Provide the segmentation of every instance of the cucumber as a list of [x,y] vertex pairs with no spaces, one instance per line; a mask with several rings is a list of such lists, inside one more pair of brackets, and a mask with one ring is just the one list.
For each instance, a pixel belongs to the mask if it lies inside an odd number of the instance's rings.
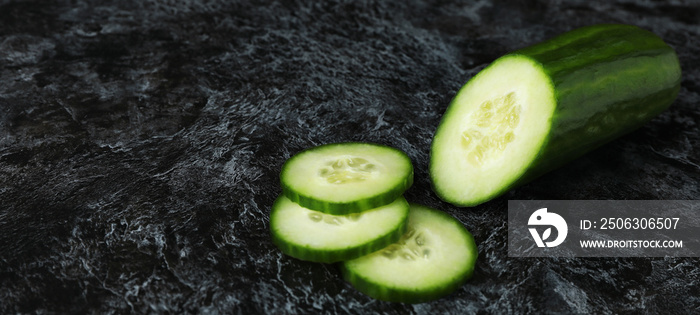
[[293,202],[284,196],[280,196],[273,205],[270,217],[270,224],[273,243],[285,254],[303,260],[318,262],[329,263],[356,258],[371,253],[399,240],[405,231],[409,213],[409,206],[406,200],[402,197],[387,205],[358,213],[337,216],[307,209]]
[[336,215],[355,213],[389,204],[403,194],[413,183],[413,167],[409,158],[400,150],[377,144],[348,142],[323,145],[306,150],[292,157],[283,165],[280,177],[283,193],[287,198],[309,209]]
[[498,59],[479,73],[460,89],[447,109],[435,134],[431,147],[430,174],[434,191],[444,200],[459,206],[474,206],[496,197],[514,187],[525,183],[639,127],[667,108],[675,99],[680,89],[681,71],[678,59],[673,49],[652,33],[631,25],[595,25],[574,30],[544,42],[512,52]]
[[416,204],[411,204],[408,222],[408,229],[400,241],[372,254],[344,262],[341,267],[344,278],[358,290],[376,299],[395,302],[418,303],[433,300],[449,294],[455,290],[471,277],[478,254],[477,247],[472,236],[461,223],[446,213]]

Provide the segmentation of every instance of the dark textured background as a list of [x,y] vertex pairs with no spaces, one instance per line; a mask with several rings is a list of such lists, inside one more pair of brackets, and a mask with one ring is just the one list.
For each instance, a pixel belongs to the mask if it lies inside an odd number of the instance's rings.
[[[508,199],[700,199],[699,103],[700,83],[700,5],[693,1],[509,1],[338,1],[299,2],[179,1],[0,1],[0,313],[29,312],[160,312],[285,313],[382,311],[389,313],[486,312],[491,313],[552,312],[631,313],[700,312],[700,260],[684,258],[601,259],[509,259],[506,250],[506,208]],[[677,50],[684,71],[681,92],[671,108],[639,130],[498,199],[471,209],[460,209],[440,201],[431,190],[427,170],[430,140],[450,99],[464,82],[500,55],[576,27],[605,22],[634,24],[655,32]],[[475,235],[480,255],[473,279],[449,297],[427,304],[407,305],[379,302],[358,293],[342,280],[335,266],[303,262],[282,255],[270,242],[268,227],[269,208],[280,191],[277,175],[283,162],[298,151],[320,144],[347,140],[376,142],[397,147],[412,157],[416,171],[415,184],[407,193],[407,198],[454,214]]]

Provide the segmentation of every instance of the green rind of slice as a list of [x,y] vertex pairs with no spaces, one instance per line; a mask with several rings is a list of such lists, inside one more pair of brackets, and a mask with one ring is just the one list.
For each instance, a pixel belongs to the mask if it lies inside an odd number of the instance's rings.
[[293,202],[284,196],[280,196],[273,205],[270,220],[271,235],[273,242],[283,253],[302,260],[325,263],[332,263],[356,258],[371,253],[397,241],[405,233],[409,210],[408,202],[402,197],[387,205],[358,213],[347,215],[332,215],[308,209]]

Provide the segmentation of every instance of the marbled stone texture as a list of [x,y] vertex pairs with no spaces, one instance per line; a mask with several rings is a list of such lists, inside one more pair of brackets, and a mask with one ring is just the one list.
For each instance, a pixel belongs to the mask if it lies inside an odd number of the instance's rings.
[[[697,258],[572,259],[507,257],[506,207],[508,199],[700,199],[700,83],[700,4],[694,1],[359,1],[51,1],[0,1],[0,313],[318,313],[608,313],[691,313],[700,311],[700,269]],[[634,24],[655,32],[677,50],[684,73],[680,94],[671,108],[640,129],[502,197],[474,208],[460,209],[439,200],[431,189],[427,170],[431,138],[448,103],[462,84],[500,55],[576,27],[605,22]],[[280,192],[278,173],[283,162],[293,154],[315,145],[342,141],[369,141],[393,146],[408,153],[415,166],[415,184],[406,194],[407,199],[446,211],[456,217],[475,235],[480,255],[474,277],[454,294],[430,303],[409,305],[380,302],[359,293],[342,280],[335,266],[303,262],[284,256],[272,245],[268,232],[270,206]]]

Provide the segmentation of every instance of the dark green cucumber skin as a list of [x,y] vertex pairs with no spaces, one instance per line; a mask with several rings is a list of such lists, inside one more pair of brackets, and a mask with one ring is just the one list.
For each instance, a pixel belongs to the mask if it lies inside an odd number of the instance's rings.
[[464,232],[470,243],[474,244],[474,249],[471,259],[465,262],[468,266],[464,273],[455,276],[452,281],[440,287],[427,288],[421,291],[386,287],[376,283],[371,279],[359,275],[348,268],[342,262],[339,267],[344,279],[351,284],[359,291],[375,299],[391,302],[407,303],[414,304],[432,301],[446,296],[452,293],[470,279],[473,275],[476,261],[478,257],[478,251],[472,234],[459,222],[451,216],[443,212],[433,209],[433,211],[451,221],[456,225]]
[[674,50],[655,34],[637,27],[629,25],[603,24],[576,29],[544,42],[518,50],[512,53],[529,57],[539,63],[550,77],[554,88],[557,105],[551,121],[551,130],[537,157],[515,185],[523,184],[549,171],[559,167],[608,142],[637,129],[670,106],[680,90],[681,72],[679,61]]
[[[301,194],[287,186],[284,182],[283,178],[280,178],[282,192],[287,198],[304,207],[313,210],[334,215],[344,215],[357,213],[389,204],[395,201],[398,197],[402,196],[405,191],[412,186],[414,174],[413,166],[408,157],[406,155],[410,169],[409,174],[405,181],[399,185],[387,191],[382,191],[371,197],[353,202],[341,203],[330,201],[320,201],[312,197]],[[399,152],[405,156],[405,153],[395,148],[378,144],[370,143],[372,145],[384,147]],[[331,143],[307,149],[312,150],[322,148],[323,146],[338,145],[338,143]],[[281,175],[285,173],[285,168],[289,165],[288,160],[282,167]],[[340,144],[366,144],[368,143],[350,142]]]
[[[319,250],[288,243],[281,238],[277,234],[274,228],[276,225],[276,219],[275,212],[279,207],[282,198],[278,198],[273,205],[270,217],[270,230],[273,243],[285,254],[298,259],[307,261],[323,263],[333,263],[357,258],[372,253],[398,241],[406,231],[409,211],[405,211],[405,216],[401,222],[398,229],[390,232],[368,243],[352,247],[335,250]],[[408,209],[408,204],[406,201],[406,206]]]

